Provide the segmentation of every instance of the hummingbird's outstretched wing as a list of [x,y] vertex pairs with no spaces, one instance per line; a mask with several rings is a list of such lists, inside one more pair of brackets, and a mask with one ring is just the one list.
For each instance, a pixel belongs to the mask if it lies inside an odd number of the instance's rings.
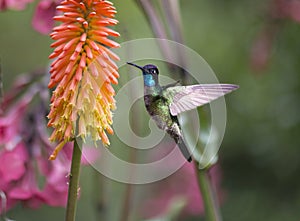
[[193,109],[197,107],[208,103],[236,89],[240,86],[231,84],[197,84],[199,85],[182,86],[178,86],[167,88],[164,95],[171,100],[170,107],[170,113],[175,116],[182,112]]

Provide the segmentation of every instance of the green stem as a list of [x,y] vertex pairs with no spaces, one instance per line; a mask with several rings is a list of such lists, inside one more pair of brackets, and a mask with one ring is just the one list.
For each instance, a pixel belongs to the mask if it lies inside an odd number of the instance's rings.
[[206,169],[198,169],[197,174],[198,178],[198,182],[204,204],[205,213],[207,220],[208,221],[220,221],[222,220],[220,214],[218,206],[215,199],[215,194],[212,187],[211,182],[210,180]]
[[133,192],[132,188],[132,184],[127,184],[126,187],[125,194],[124,198],[123,203],[121,214],[120,220],[124,221],[128,221],[129,220],[130,212],[132,204]]
[[[134,198],[134,188],[133,184],[126,184],[125,191],[124,199],[121,214],[121,220],[124,221],[128,221],[130,218],[130,211],[132,211],[133,202]],[[130,162],[136,162],[137,154],[136,150],[134,148],[130,148],[130,157],[129,155]],[[130,172],[129,176],[131,179],[134,175],[135,171],[134,170]],[[139,118],[140,115],[134,109],[133,116],[137,116]],[[135,128],[139,128],[137,124],[136,123],[132,125]],[[136,122],[140,122],[138,119]]]
[[74,139],[74,145],[72,159],[71,170],[69,178],[69,187],[68,198],[66,214],[66,221],[75,221],[76,211],[77,202],[78,196],[79,173],[80,172],[81,158],[82,153],[77,142],[76,143],[76,139]]

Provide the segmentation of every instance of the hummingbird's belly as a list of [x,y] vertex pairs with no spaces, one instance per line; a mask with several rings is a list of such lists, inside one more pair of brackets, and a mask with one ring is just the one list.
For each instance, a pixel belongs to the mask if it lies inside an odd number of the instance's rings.
[[146,108],[148,112],[151,117],[155,122],[160,129],[165,130],[173,124],[172,119],[170,114],[169,107],[165,102],[160,99],[157,100],[152,102],[146,103],[145,101]]

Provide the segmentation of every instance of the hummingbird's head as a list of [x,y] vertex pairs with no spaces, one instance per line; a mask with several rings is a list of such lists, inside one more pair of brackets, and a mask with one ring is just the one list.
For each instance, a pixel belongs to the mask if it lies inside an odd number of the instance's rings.
[[148,65],[143,66],[143,74],[147,74],[156,75],[156,77],[159,73],[158,68],[154,65],[150,64],[146,64]]
[[126,63],[142,70],[144,79],[144,84],[149,87],[154,86],[158,84],[158,76],[159,72],[158,68],[154,65],[150,64],[148,64],[142,67],[132,63],[128,62]]

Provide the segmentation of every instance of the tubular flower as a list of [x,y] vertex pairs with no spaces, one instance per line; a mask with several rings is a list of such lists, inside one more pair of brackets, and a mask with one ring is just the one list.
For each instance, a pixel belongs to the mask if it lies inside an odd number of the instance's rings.
[[111,110],[115,109],[115,101],[113,97],[115,93],[110,83],[117,84],[119,75],[117,71],[117,67],[113,60],[119,60],[118,56],[112,52],[106,47],[119,47],[119,44],[109,39],[108,36],[118,37],[120,35],[106,26],[112,26],[117,24],[117,20],[113,19],[116,12],[115,8],[110,1],[102,0],[64,0],[56,9],[64,13],[53,18],[63,23],[54,28],[50,36],[56,41],[50,46],[55,48],[49,58],[56,58],[51,65],[50,73],[51,77],[48,87],[52,88],[56,86],[51,99],[51,109],[48,116],[49,120],[48,125],[55,129],[50,137],[50,141],[59,141],[58,145],[55,149],[50,157],[51,160],[55,159],[58,153],[67,142],[79,135],[84,141],[89,134],[94,141],[101,140],[104,145],[109,145],[109,141],[106,132],[112,134],[113,130],[110,126],[112,123],[112,115]]

